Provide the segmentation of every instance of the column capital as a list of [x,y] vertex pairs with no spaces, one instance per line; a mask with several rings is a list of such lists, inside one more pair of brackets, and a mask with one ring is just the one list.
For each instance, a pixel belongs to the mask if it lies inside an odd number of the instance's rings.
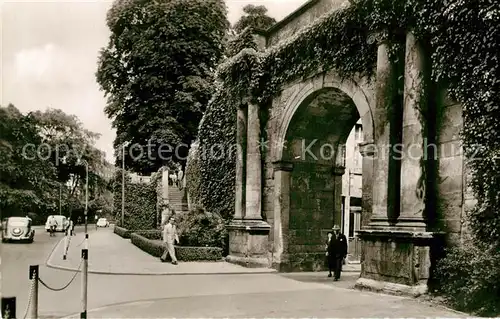
[[292,171],[293,169],[293,163],[291,162],[285,161],[279,160],[281,161],[276,161],[272,163],[273,165],[273,170],[276,171]]
[[333,167],[332,168],[332,174],[335,176],[340,176],[344,175],[345,171],[345,167],[343,166],[335,166]]
[[375,154],[377,150],[376,146],[373,141],[369,141],[367,142],[363,142],[358,144],[359,151],[362,156],[365,157],[373,157]]
[[368,44],[372,44],[376,43],[377,45],[388,44],[389,42],[389,32],[386,30],[382,30],[380,31],[375,31],[370,33],[368,37],[367,42]]

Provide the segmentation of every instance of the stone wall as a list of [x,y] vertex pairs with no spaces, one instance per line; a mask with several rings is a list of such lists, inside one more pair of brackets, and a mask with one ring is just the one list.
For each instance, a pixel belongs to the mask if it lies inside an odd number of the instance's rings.
[[279,43],[279,42],[292,36],[308,25],[312,23],[331,10],[340,8],[342,4],[346,2],[345,0],[311,0],[278,23],[274,27],[270,28],[267,40],[267,46],[273,46]]

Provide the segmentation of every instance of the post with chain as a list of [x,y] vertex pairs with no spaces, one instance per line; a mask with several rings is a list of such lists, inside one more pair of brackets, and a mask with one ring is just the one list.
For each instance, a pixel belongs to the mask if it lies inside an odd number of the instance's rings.
[[81,295],[82,301],[82,311],[80,315],[80,318],[86,319],[87,317],[87,296],[88,274],[88,249],[82,249],[82,288],[81,292],[82,296]]
[[30,306],[29,312],[29,318],[33,319],[37,319],[38,317],[38,291],[39,269],[39,265],[30,265],[30,279],[32,283],[32,290]]
[[2,297],[1,300],[2,317],[3,319],[7,319],[16,318],[16,297]]
[[69,229],[66,229],[65,234],[64,243],[63,260],[66,260],[67,258],[67,254],[69,247],[69,238],[68,233]]

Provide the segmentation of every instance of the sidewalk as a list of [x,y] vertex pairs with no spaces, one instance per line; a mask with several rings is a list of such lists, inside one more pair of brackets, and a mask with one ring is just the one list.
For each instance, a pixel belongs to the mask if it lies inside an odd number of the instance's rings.
[[[124,239],[113,233],[112,228],[106,229],[101,228],[97,230],[89,230],[89,241],[88,245],[89,253],[89,273],[100,274],[141,275],[178,275],[187,274],[191,275],[196,274],[229,274],[272,273],[277,271],[272,269],[254,268],[248,268],[224,262],[181,262],[176,266],[169,263],[161,263],[159,259],[152,256],[141,250],[132,244],[129,239]],[[63,260],[64,242],[64,236],[49,257],[47,261],[47,266],[53,268],[74,271],[78,269],[81,262],[81,251],[84,247],[84,233],[79,233],[71,238],[66,261]]]

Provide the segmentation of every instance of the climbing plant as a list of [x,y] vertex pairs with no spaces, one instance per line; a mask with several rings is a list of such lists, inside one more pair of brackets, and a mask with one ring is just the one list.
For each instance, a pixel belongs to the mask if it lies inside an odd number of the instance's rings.
[[[446,88],[450,97],[463,105],[464,128],[462,132],[464,150],[472,176],[470,185],[479,204],[468,214],[474,242],[487,248],[479,251],[498,251],[500,247],[500,123],[499,65],[500,40],[500,2],[493,0],[474,1],[456,0],[443,1],[429,0],[351,0],[349,5],[327,13],[322,17],[293,36],[262,52],[258,52],[253,44],[243,45],[243,38],[235,41],[242,50],[225,61],[218,69],[219,86],[208,106],[199,131],[200,147],[206,147],[216,143],[228,146],[235,143],[235,110],[240,104],[251,101],[263,106],[269,105],[269,100],[278,95],[286,83],[302,79],[324,70],[334,69],[342,79],[360,75],[372,81],[376,65],[377,49],[376,38],[382,35],[389,45],[390,58],[395,62],[401,57],[405,32],[411,31],[425,44],[430,56],[433,84],[439,88]],[[202,202],[209,208],[221,206],[227,216],[233,212],[234,188],[234,156],[217,159],[210,157],[200,162]],[[486,275],[492,287],[499,287],[498,281]],[[484,310],[489,306],[475,305]]]

